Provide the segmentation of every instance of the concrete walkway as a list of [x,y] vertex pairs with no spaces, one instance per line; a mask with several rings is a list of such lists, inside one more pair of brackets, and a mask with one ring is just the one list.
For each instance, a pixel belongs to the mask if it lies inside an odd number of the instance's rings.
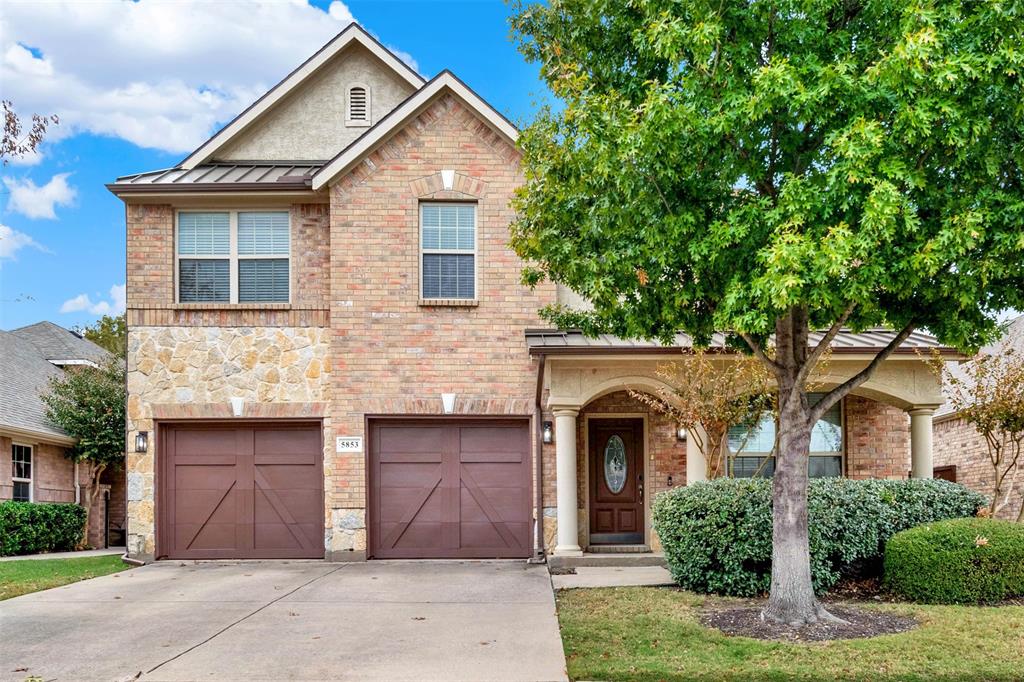
[[644,567],[579,567],[575,569],[575,574],[552,575],[552,585],[556,589],[637,586],[647,586],[670,585],[674,584],[667,569],[657,566],[646,566]]
[[0,679],[21,681],[32,675],[48,680],[114,680],[139,677],[145,680],[566,680],[565,663],[547,568],[518,562],[373,562],[357,564],[282,562],[165,562],[0,602]]
[[112,548],[76,551],[45,553],[4,557],[0,557],[0,562],[22,560],[37,560],[78,558],[97,556],[120,555],[124,555],[126,549],[123,547],[110,547]]

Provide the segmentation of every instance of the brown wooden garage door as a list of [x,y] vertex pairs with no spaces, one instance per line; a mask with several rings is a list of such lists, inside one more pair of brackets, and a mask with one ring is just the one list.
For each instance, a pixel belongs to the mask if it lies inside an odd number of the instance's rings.
[[242,425],[178,424],[160,427],[162,464],[158,496],[159,554],[171,558],[194,559],[223,558],[323,558],[324,520],[322,460],[322,428],[320,424],[251,423]]
[[377,558],[527,558],[531,553],[531,484],[529,428],[526,420],[480,421],[425,420],[404,422],[385,420],[370,422],[370,556]]

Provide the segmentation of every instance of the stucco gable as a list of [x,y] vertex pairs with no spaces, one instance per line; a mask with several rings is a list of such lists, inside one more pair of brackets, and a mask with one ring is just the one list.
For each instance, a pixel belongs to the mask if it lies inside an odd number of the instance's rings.
[[179,167],[188,170],[212,160],[319,160],[328,158],[345,145],[337,141],[357,137],[367,128],[347,127],[345,123],[345,103],[347,84],[361,84],[370,87],[371,113],[381,116],[424,84],[423,78],[354,22],[182,161]]
[[370,124],[376,123],[414,92],[414,88],[398,76],[361,45],[353,44],[321,68],[316,74],[218,152],[213,159],[225,161],[252,160],[327,160],[366,132],[367,126],[350,126],[346,121],[346,98],[349,87],[357,83],[369,88]]

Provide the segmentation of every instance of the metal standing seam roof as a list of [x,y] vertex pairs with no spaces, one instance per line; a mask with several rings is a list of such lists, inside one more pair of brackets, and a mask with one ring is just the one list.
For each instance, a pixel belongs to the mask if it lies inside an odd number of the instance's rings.
[[136,192],[169,191],[235,191],[244,189],[255,190],[311,190],[310,178],[323,165],[324,161],[266,162],[251,161],[247,162],[220,162],[200,165],[190,170],[178,167],[122,176],[106,187],[116,194]]
[[[593,353],[637,352],[658,353],[677,352],[682,349],[692,348],[692,338],[685,334],[677,334],[673,344],[667,346],[655,341],[625,339],[606,334],[595,337],[588,337],[578,330],[528,329],[526,333],[527,346],[532,353],[572,352]],[[833,353],[860,353],[881,351],[896,335],[893,330],[880,328],[856,332],[842,329],[832,343]],[[911,354],[923,350],[937,349],[944,354],[959,354],[955,349],[943,347],[933,335],[918,331],[911,334],[894,353]],[[719,332],[713,335],[710,347],[719,349],[725,347],[725,334]],[[811,332],[808,343],[814,345],[823,337],[823,332]]]

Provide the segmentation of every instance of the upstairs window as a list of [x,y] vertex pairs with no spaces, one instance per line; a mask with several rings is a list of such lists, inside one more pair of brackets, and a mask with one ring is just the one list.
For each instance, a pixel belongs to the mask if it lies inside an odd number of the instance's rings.
[[[774,415],[766,415],[757,425],[736,425],[729,428],[727,443],[732,459],[732,475],[738,478],[761,477],[772,477],[776,463],[774,457],[777,446],[777,424]],[[843,476],[843,450],[842,401],[832,406],[812,428],[808,471],[810,478],[835,477]],[[808,394],[808,404],[813,407],[821,398],[821,394]]]
[[426,300],[453,299],[474,300],[476,296],[476,204],[436,203],[421,203],[420,208],[421,236],[421,298]]
[[12,444],[12,500],[16,501],[31,502],[33,497],[32,492],[32,447],[27,445]]
[[355,84],[349,87],[347,95],[346,124],[352,126],[366,126],[370,125],[370,92],[367,86],[360,84]]
[[177,274],[178,301],[184,303],[227,303],[288,302],[290,294],[290,219],[287,211],[225,211],[221,212],[179,212],[177,236]]

